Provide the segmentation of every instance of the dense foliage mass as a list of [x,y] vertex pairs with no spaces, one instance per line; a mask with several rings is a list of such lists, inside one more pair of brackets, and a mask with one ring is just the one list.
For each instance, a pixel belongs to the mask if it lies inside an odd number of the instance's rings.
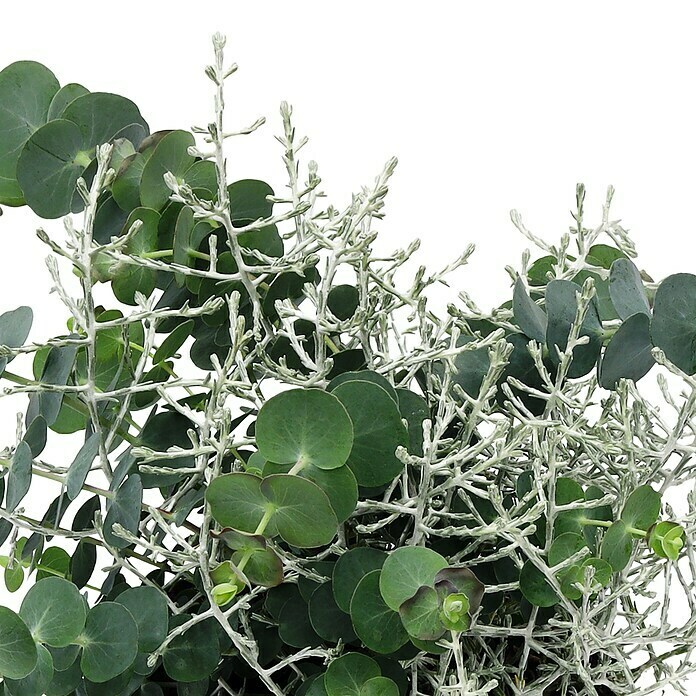
[[[694,499],[678,514],[667,504],[694,478],[693,443],[696,390],[696,276],[678,273],[657,284],[635,266],[635,248],[623,228],[609,218],[610,190],[599,227],[583,226],[583,188],[578,188],[575,224],[556,247],[539,240],[514,213],[513,222],[544,254],[513,272],[512,300],[491,313],[481,312],[464,292],[442,317],[429,307],[428,289],[468,262],[472,248],[441,271],[406,273],[418,243],[381,258],[373,247],[394,160],[342,210],[322,203],[317,165],[311,161],[302,183],[297,153],[307,140],[296,138],[288,105],[281,106],[283,159],[290,181],[285,196],[258,180],[227,181],[223,144],[263,123],[231,133],[223,127],[224,82],[237,68],[223,65],[223,37],[214,37],[215,63],[205,71],[215,88],[215,120],[205,128],[151,132],[135,104],[123,97],[60,84],[48,69],[34,62],[16,62],[0,72],[0,204],[29,207],[43,219],[66,217],[64,241],[38,230],[51,252],[48,267],[68,314],[67,331],[46,341],[28,343],[34,314],[24,305],[0,316],[0,369],[12,385],[4,393],[28,395],[26,414],[0,463],[0,536],[5,585],[10,593],[34,576],[18,612],[0,606],[0,673],[5,696],[265,694],[307,696],[646,694],[680,683],[692,669],[696,643]],[[56,497],[38,519],[28,512],[36,478],[56,487]],[[657,363],[663,411],[635,387]],[[11,359],[33,355],[33,375],[10,372]]]

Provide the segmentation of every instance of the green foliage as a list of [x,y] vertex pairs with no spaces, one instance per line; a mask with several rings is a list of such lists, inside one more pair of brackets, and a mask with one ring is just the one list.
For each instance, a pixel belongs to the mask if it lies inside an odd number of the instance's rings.
[[[507,303],[484,315],[464,295],[441,316],[430,306],[426,291],[445,276],[420,270],[406,281],[402,275],[416,244],[386,260],[372,245],[394,161],[344,209],[325,206],[314,163],[300,185],[296,154],[300,147],[287,105],[281,107],[283,158],[290,174],[289,191],[257,179],[227,180],[222,123],[224,68],[221,39],[215,38],[215,64],[206,69],[216,91],[216,118],[206,129],[150,131],[136,106],[126,98],[65,84],[37,62],[14,63],[0,74],[0,204],[29,206],[43,219],[85,211],[68,226],[64,244],[40,234],[82,295],[54,273],[57,294],[68,306],[67,330],[43,343],[28,343],[34,312],[24,305],[0,315],[0,376],[29,402],[15,440],[0,454],[0,562],[8,592],[26,591],[18,614],[0,606],[0,675],[6,696],[201,696],[221,692],[299,696],[405,696],[409,693],[596,692],[600,686],[627,694],[649,673],[659,682],[674,678],[654,654],[634,668],[634,647],[665,639],[672,657],[691,654],[696,635],[692,619],[661,637],[634,609],[655,578],[667,579],[662,613],[675,587],[692,591],[693,500],[686,516],[673,520],[667,490],[694,480],[691,425],[696,412],[691,380],[684,380],[685,397],[667,399],[678,412],[674,429],[635,387],[656,364],[680,378],[696,373],[696,275],[676,274],[656,284],[630,260],[636,255],[624,229],[608,221],[594,231],[582,227],[584,189],[578,188],[572,233],[530,265],[526,254]],[[34,519],[36,479],[58,488]],[[33,355],[33,375],[13,374],[7,365],[22,352]],[[604,230],[612,245],[596,240]]]

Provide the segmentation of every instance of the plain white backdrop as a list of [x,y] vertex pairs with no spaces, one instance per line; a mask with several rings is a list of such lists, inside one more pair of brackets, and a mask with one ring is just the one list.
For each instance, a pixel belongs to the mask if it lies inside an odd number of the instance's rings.
[[[212,58],[210,35],[219,30],[228,36],[227,56],[241,66],[229,83],[228,126],[245,126],[263,114],[269,121],[259,132],[233,143],[228,158],[232,178],[263,177],[281,194],[285,180],[280,147],[273,137],[282,128],[277,108],[283,99],[293,104],[296,130],[310,138],[302,160],[316,159],[328,199],[341,208],[361,185],[370,183],[391,155],[399,158],[381,228],[380,251],[405,246],[415,237],[423,239],[419,259],[431,268],[443,266],[473,241],[478,250],[449,295],[451,301],[462,287],[486,310],[511,296],[505,264],[517,265],[527,243],[510,223],[509,210],[516,207],[533,233],[555,243],[571,223],[576,181],[587,184],[586,223],[598,223],[607,185],[616,186],[612,218],[621,218],[640,249],[638,263],[657,280],[674,271],[693,271],[696,252],[696,103],[694,89],[696,7],[686,2],[659,3],[635,1],[536,2],[305,2],[132,2],[32,2],[4,5],[0,30],[0,68],[21,58],[41,61],[53,70],[61,82],[80,82],[93,91],[113,91],[135,100],[153,130],[208,123],[212,111],[211,86],[202,69]],[[63,331],[66,317],[57,297],[46,295],[51,285],[43,261],[47,251],[33,233],[39,222],[27,209],[5,209],[0,221],[0,312],[27,303],[35,309],[34,341]],[[25,403],[0,399],[0,447],[14,442],[14,415]],[[49,232],[60,233],[60,222],[41,222]],[[17,604],[1,586],[0,603]]]

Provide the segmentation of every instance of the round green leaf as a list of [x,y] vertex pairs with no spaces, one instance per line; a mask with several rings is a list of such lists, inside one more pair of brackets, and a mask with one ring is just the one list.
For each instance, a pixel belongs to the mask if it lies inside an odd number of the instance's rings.
[[31,61],[19,61],[11,64],[0,71],[0,132],[4,135],[0,141],[0,203],[12,206],[22,205],[24,197],[16,176],[17,162],[23,147],[33,133],[46,123],[51,102],[59,88],[59,84],[54,74],[47,68],[39,63]]
[[654,364],[650,331],[650,318],[647,314],[638,312],[629,317],[625,320],[611,339],[606,348],[599,366],[599,382],[602,387],[609,389],[614,389],[621,378],[631,379],[636,382],[648,373]]
[[[136,291],[148,296],[153,292],[156,286],[156,270],[129,263],[121,263],[114,268],[114,277],[112,281],[112,290],[119,301],[129,305],[135,305],[135,295]],[[158,240],[158,225],[161,217],[156,210],[145,207],[140,207],[131,212],[124,226],[124,233],[138,220],[142,223],[140,227],[130,239],[124,250],[131,256],[140,256],[157,250]]]
[[182,182],[185,173],[196,159],[188,153],[188,148],[196,144],[191,132],[180,130],[174,130],[164,136],[158,143],[143,170],[140,183],[140,198],[143,206],[159,210],[164,207],[170,196],[171,192],[164,180],[164,175],[169,172]]
[[409,546],[399,548],[390,553],[383,566],[380,581],[380,591],[385,602],[393,611],[398,611],[403,602],[414,596],[421,586],[433,586],[437,574],[448,565],[446,560],[439,554],[432,550],[422,547]]
[[324,679],[325,685],[328,696],[360,696],[360,690],[367,681],[380,675],[380,669],[377,663],[368,656],[357,653],[346,653],[331,662],[328,667]]
[[601,548],[601,558],[609,563],[614,572],[620,572],[626,567],[630,559],[633,547],[633,537],[627,529],[626,523],[622,520],[618,520],[611,525],[607,530],[603,538]]
[[29,139],[23,149],[17,163],[17,178],[27,203],[37,215],[49,219],[61,217],[71,212],[76,183],[91,161],[90,155],[84,146],[80,130],[76,124],[68,120],[58,119],[42,126]]
[[90,539],[83,539],[78,544],[74,553],[70,560],[69,575],[73,583],[80,589],[84,587],[89,581],[93,573],[96,566],[97,555],[96,546]]
[[22,679],[17,680],[6,678],[4,682],[6,696],[36,696],[44,693],[52,680],[53,674],[53,662],[50,652],[42,645],[36,646],[38,660],[35,667],[31,673]]
[[352,596],[350,608],[351,618],[355,632],[365,646],[378,653],[385,654],[393,653],[408,642],[408,635],[398,614],[386,605],[380,591],[380,570],[374,570],[365,574],[358,583]]
[[[453,383],[458,385],[469,395],[475,398],[478,397],[479,391],[484,378],[488,371],[490,366],[490,360],[487,348],[472,348],[458,353],[455,359],[455,365],[456,371],[452,378]],[[457,342],[457,346],[465,345],[474,341],[475,339],[469,336],[460,336]]]
[[378,373],[371,370],[347,371],[333,378],[328,386],[328,391],[333,391],[341,384],[352,381],[364,381],[374,383],[381,387],[387,392],[394,402],[398,404],[398,396],[396,390],[386,377]]
[[54,659],[54,671],[52,679],[46,690],[46,696],[68,696],[72,694],[79,685],[82,680],[82,674],[80,666],[80,661],[77,659],[73,659],[72,663],[63,670],[58,670],[55,666],[55,656]]
[[7,479],[6,512],[13,512],[29,491],[31,485],[33,457],[29,445],[25,442],[21,440],[12,456],[10,471]]
[[353,424],[353,444],[347,463],[353,472],[359,485],[373,487],[389,482],[403,470],[403,464],[395,455],[398,446],[408,446],[408,432],[403,424],[397,404],[387,391],[373,382],[359,380],[345,382],[334,389],[333,394],[340,400],[347,411]]
[[96,92],[86,94],[71,101],[64,110],[62,118],[71,121],[77,125],[80,131],[84,150],[93,150],[99,145],[109,142],[132,125],[137,124],[140,128],[129,130],[129,138],[135,147],[139,146],[143,138],[149,131],[147,124],[142,117],[136,105],[128,99],[119,95],[107,93]]
[[[244,568],[244,573],[252,584],[267,587],[273,587],[279,585],[283,582],[283,567],[282,562],[278,555],[271,549],[267,548],[262,550],[256,550],[252,551]],[[240,551],[233,554],[232,559],[233,563],[238,564],[245,552]]]
[[162,592],[153,587],[141,586],[125,590],[114,600],[128,609],[135,620],[138,630],[138,648],[140,652],[151,652],[157,649],[166,637],[168,628],[168,608],[166,600]]
[[[569,333],[577,312],[577,302],[576,293],[581,292],[581,287],[574,282],[563,280],[554,280],[549,282],[546,288],[546,309],[548,318],[546,341],[551,360],[555,364],[560,363],[556,345],[562,352],[566,349]],[[601,351],[602,339],[602,327],[597,311],[596,303],[592,300],[589,306],[580,331],[580,336],[587,336],[590,340],[586,344],[577,346],[573,351],[573,360],[567,373],[570,378],[580,377],[588,373],[594,366]]]
[[309,609],[308,605],[297,591],[282,607],[279,613],[278,620],[279,626],[278,631],[283,642],[293,647],[300,648],[318,646],[322,640],[313,627],[309,615]]
[[294,475],[277,474],[266,477],[261,481],[260,490],[272,506],[273,512],[272,520],[280,536],[288,543],[299,548],[311,548],[327,544],[333,539],[336,533],[338,522],[326,494],[316,485],[310,481]]
[[144,152],[138,152],[126,158],[121,164],[117,172],[116,178],[112,184],[112,195],[114,200],[122,211],[129,212],[141,206],[140,193],[140,184],[143,170],[152,153],[151,149]]
[[102,602],[94,607],[88,612],[85,626],[79,641],[83,648],[80,664],[85,678],[96,683],[103,683],[121,674],[134,663],[138,650],[138,627],[130,611],[120,604],[113,602]]
[[270,462],[311,464],[321,469],[332,469],[342,466],[349,457],[353,443],[353,426],[346,410],[338,399],[330,393],[317,389],[294,389],[274,396],[263,405],[259,412],[255,429],[257,445],[262,455]]
[[[246,473],[232,473],[216,477],[207,488],[206,497],[213,518],[221,525],[249,533],[255,532],[267,509],[268,503],[260,488],[261,481],[259,477]],[[272,533],[267,526],[266,533],[271,537]]]
[[555,591],[548,582],[545,576],[531,561],[527,561],[524,565],[520,573],[519,583],[522,594],[532,605],[540,607],[551,607],[558,603],[559,599]]
[[93,433],[84,443],[76,455],[69,468],[66,480],[66,490],[71,500],[74,500],[80,492],[99,450],[100,437],[99,433]]
[[619,317],[625,320],[637,313],[641,313],[650,316],[650,308],[639,270],[629,258],[620,258],[612,262],[609,279],[609,291],[612,303]]
[[20,615],[37,641],[55,647],[64,647],[73,642],[84,628],[86,615],[85,604],[75,585],[67,580],[57,577],[47,577],[36,582],[24,597],[20,610]]
[[61,118],[68,105],[77,98],[86,94],[90,91],[83,86],[76,83],[69,83],[60,88],[56,93],[50,103],[47,120],[52,120]]
[[[358,486],[354,475],[350,469],[346,466],[333,469],[320,469],[313,465],[307,465],[297,472],[298,475],[316,484],[327,496],[339,523],[345,521],[354,511],[358,501]],[[292,467],[292,463],[278,464],[271,462],[265,462],[263,469],[264,475],[280,473],[288,473]]]
[[398,405],[401,417],[407,421],[409,442],[408,447],[409,452],[418,456],[422,456],[423,452],[423,430],[422,426],[425,419],[430,418],[430,412],[427,401],[421,396],[407,389],[398,388],[396,390],[398,401]]
[[355,640],[356,635],[349,615],[341,610],[336,603],[333,594],[331,583],[327,582],[318,586],[311,596],[308,604],[310,621],[315,631],[323,640],[333,643],[341,641],[345,644]]
[[[12,348],[17,348],[23,345],[28,337],[33,321],[33,312],[31,308],[27,306],[20,306],[17,309],[3,313],[0,317],[0,345],[4,345]],[[6,366],[12,359],[11,355],[10,357],[0,357],[0,375]]]
[[329,291],[327,302],[328,307],[335,316],[340,320],[344,321],[350,319],[354,314],[359,304],[359,293],[357,288],[353,286],[344,284],[335,286]]
[[690,375],[696,373],[696,275],[685,273],[670,275],[663,280],[657,290],[654,301],[651,331],[653,343],[664,351],[667,358],[683,371]]
[[355,590],[358,584],[366,574],[372,571],[381,569],[387,557],[386,552],[370,547],[359,547],[349,550],[340,556],[334,566],[332,576],[332,584],[335,601],[342,611],[349,613],[351,609],[351,601]]
[[399,690],[397,684],[392,680],[387,677],[379,676],[370,679],[364,683],[359,693],[362,696],[399,696]]
[[518,277],[514,287],[513,302],[513,312],[515,320],[518,325],[527,336],[543,345],[546,339],[547,321],[546,314],[543,309],[532,300],[527,292],[523,281]]
[[400,605],[399,612],[402,622],[409,635],[420,640],[438,640],[445,632],[445,627],[439,618],[440,606],[438,595],[433,587],[423,586],[418,588],[415,594]]
[[661,496],[648,485],[641,485],[634,490],[627,499],[621,514],[621,520],[625,523],[627,527],[631,527],[646,531],[656,522],[660,513],[661,501]]
[[137,534],[139,526],[143,492],[143,488],[140,476],[132,473],[116,491],[104,520],[103,531],[105,540],[111,545],[118,549],[126,548],[130,542],[114,534],[112,526],[117,523],[132,534]]
[[36,576],[37,580],[59,576],[60,578],[64,578],[68,575],[70,566],[70,555],[63,549],[59,547],[50,547],[45,549],[38,564]]
[[0,675],[12,679],[22,679],[28,676],[34,669],[38,660],[36,644],[27,626],[19,615],[6,607],[0,605]]
[[577,553],[587,546],[584,537],[579,534],[573,532],[569,532],[560,535],[554,540],[549,549],[548,556],[548,562],[549,566],[553,567],[563,562]]
[[228,187],[229,207],[232,220],[237,222],[246,221],[252,221],[262,218],[271,217],[273,204],[265,198],[274,194],[273,189],[265,182],[253,179],[246,179],[234,182]]

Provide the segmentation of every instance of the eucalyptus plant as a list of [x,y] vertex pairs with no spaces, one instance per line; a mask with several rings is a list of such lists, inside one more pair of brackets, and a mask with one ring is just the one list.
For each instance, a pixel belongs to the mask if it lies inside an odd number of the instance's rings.
[[[325,203],[316,162],[300,167],[299,152],[308,140],[296,134],[289,105],[282,103],[280,144],[288,181],[282,194],[259,179],[227,180],[227,141],[257,131],[264,119],[234,131],[224,122],[225,83],[238,67],[223,62],[224,37],[214,36],[214,63],[205,69],[214,91],[214,118],[208,126],[152,132],[137,107],[125,97],[60,83],[49,69],[32,61],[14,63],[0,72],[0,201],[65,225],[39,230],[55,292],[66,309],[66,332],[43,341],[32,335],[33,310],[22,305],[0,316],[0,360],[5,396],[29,401],[0,460],[0,539],[6,589],[13,593],[31,578],[18,612],[0,606],[0,688],[6,696],[234,695],[359,696],[606,695],[687,692],[684,680],[696,667],[694,439],[696,406],[696,276],[684,272],[656,282],[635,265],[636,251],[626,230],[610,216],[611,188],[598,227],[584,226],[584,188],[578,185],[573,227],[552,245],[532,234],[515,211],[511,220],[532,245],[511,275],[511,301],[484,313],[463,290],[438,314],[427,294],[469,263],[473,246],[437,271],[413,266],[418,241],[383,258],[373,251],[395,158],[343,208]],[[56,491],[44,514],[32,517],[37,480]],[[17,355],[34,368],[28,375],[9,370]]]

